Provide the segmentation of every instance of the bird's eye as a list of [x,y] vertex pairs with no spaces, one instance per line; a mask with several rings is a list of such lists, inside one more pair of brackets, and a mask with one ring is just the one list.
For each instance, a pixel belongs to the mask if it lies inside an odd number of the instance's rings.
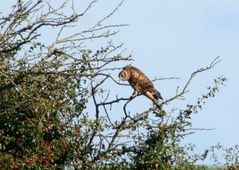
[[119,78],[122,79],[126,76],[126,75],[125,71],[121,71],[119,74]]
[[123,71],[120,75],[121,79],[122,78],[126,75],[125,74]]

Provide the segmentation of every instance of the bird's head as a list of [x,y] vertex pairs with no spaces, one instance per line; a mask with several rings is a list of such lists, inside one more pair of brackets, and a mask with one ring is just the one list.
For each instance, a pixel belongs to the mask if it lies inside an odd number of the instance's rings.
[[123,81],[128,81],[130,78],[130,69],[131,65],[126,65],[123,69],[119,74],[118,77]]

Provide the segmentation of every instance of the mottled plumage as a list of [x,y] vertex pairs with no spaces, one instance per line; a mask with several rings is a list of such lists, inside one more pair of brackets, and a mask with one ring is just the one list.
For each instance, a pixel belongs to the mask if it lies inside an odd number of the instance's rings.
[[140,70],[137,68],[130,65],[125,66],[123,69],[119,74],[119,78],[124,81],[128,81],[134,90],[134,93],[139,93],[144,95],[154,102],[159,99],[163,99],[161,95],[154,87],[154,86],[147,76]]

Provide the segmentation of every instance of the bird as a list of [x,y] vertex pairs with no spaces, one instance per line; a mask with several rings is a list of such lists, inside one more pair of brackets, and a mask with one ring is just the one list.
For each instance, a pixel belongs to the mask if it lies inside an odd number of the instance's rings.
[[135,97],[140,94],[144,95],[145,96],[155,103],[157,103],[158,100],[161,99],[163,100],[163,98],[158,90],[156,89],[155,88],[153,84],[147,76],[139,69],[131,65],[126,65],[120,72],[118,76],[120,80],[124,81],[128,81],[131,86],[134,90],[133,95],[132,93],[131,97]]

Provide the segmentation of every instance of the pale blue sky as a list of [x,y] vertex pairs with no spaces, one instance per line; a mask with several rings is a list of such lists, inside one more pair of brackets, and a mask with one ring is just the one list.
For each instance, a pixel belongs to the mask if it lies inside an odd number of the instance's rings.
[[[209,100],[201,112],[193,116],[193,127],[198,128],[216,128],[212,131],[201,131],[186,138],[183,143],[192,143],[197,145],[199,151],[219,142],[226,146],[230,146],[235,144],[239,144],[239,137],[237,134],[239,130],[239,99],[239,78],[238,74],[239,62],[239,0],[146,0],[126,0],[116,14],[111,17],[107,22],[111,24],[129,24],[129,27],[122,28],[119,34],[112,39],[117,42],[124,42],[127,49],[127,54],[131,53],[135,61],[131,63],[141,69],[152,79],[156,77],[169,77],[173,76],[180,77],[180,80],[161,81],[154,84],[162,94],[164,98],[172,97],[175,93],[177,85],[182,87],[189,77],[192,72],[201,67],[208,65],[216,56],[220,55],[222,62],[217,65],[213,70],[200,74],[193,82],[190,86],[191,92],[186,96],[188,100],[174,102],[166,107],[180,107],[187,103],[194,103],[201,94],[205,92],[207,87],[213,84],[213,79],[221,75],[226,76],[229,80],[216,96],[215,98]],[[92,10],[81,21],[78,29],[86,27],[112,10],[120,1],[102,0],[94,5]],[[140,112],[152,105],[145,98],[141,97],[134,102],[137,107],[135,111]],[[126,96],[131,94],[132,89],[121,88],[119,92]],[[84,6],[90,1],[86,0],[80,0],[77,5],[80,7]],[[51,37],[46,31],[46,37]],[[132,114],[135,109],[132,107]]]

